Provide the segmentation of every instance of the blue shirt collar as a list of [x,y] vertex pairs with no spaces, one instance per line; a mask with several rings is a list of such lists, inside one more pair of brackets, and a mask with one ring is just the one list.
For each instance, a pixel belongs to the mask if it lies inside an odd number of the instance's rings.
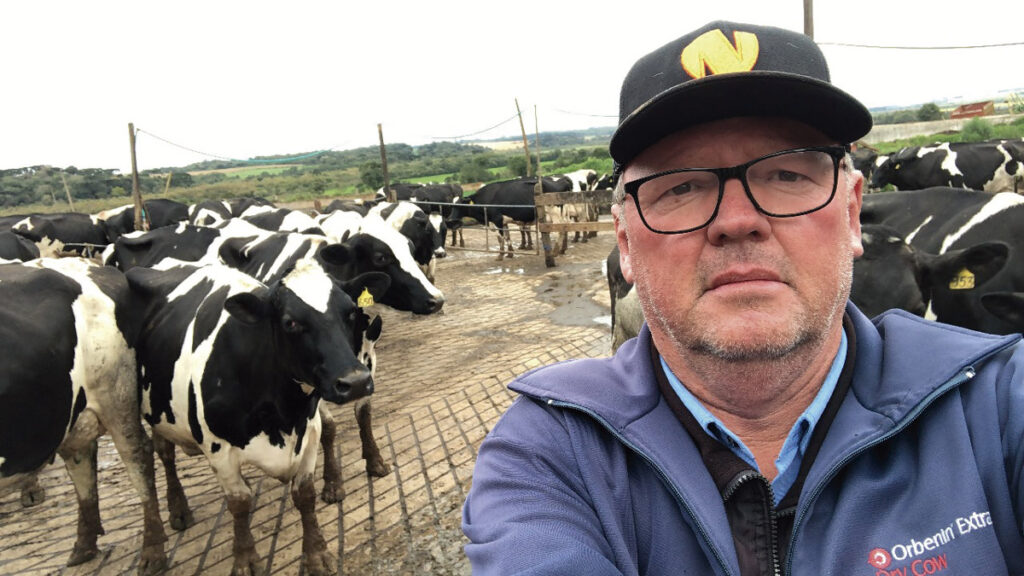
[[[836,387],[846,359],[848,343],[846,334],[843,330],[840,346],[827,375],[814,399],[793,425],[775,462],[778,473],[772,484],[776,506],[795,481],[802,461],[814,429],[821,417]],[[711,436],[726,446],[753,468],[759,470],[752,452],[679,381],[663,359],[659,356],[662,368],[671,387],[702,428]]]

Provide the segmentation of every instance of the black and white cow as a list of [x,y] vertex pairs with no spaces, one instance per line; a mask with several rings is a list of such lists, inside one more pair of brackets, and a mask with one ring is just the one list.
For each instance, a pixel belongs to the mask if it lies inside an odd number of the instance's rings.
[[[536,210],[534,202],[534,189],[537,182],[536,178],[518,178],[511,180],[501,181],[485,184],[473,194],[464,198],[454,206],[447,222],[449,229],[456,229],[462,226],[462,218],[469,218],[483,224],[492,224],[498,229],[500,246],[498,260],[502,259],[506,254],[512,258],[513,252],[509,237],[507,221],[518,222],[522,226],[536,222]],[[567,179],[542,178],[542,192],[559,192],[568,191],[572,183]],[[532,247],[532,238],[526,233],[520,247],[527,248]],[[508,247],[506,251],[506,240]]]
[[[182,203],[167,199],[154,199],[143,202],[144,209],[143,218],[149,220],[149,229],[155,229],[188,220],[189,212],[188,206]],[[134,212],[134,204],[129,204],[114,209],[102,211],[94,216],[101,221],[106,234],[108,243],[113,242],[119,237],[124,234],[135,231]]]
[[1024,157],[1019,141],[996,141],[957,143],[944,143],[932,146],[910,147],[901,149],[876,166],[870,180],[870,188],[881,188],[889,184],[900,190],[911,190],[942,186],[980,190],[991,192],[1016,191],[1024,173]]
[[276,208],[272,206],[260,205],[248,207],[238,218],[239,218],[266,230],[278,232],[297,232],[311,234],[322,234],[314,218],[301,211],[284,208]]
[[[446,255],[444,247],[444,233],[438,229],[427,214],[415,204],[409,201],[399,201],[394,203],[382,202],[373,207],[369,213],[377,215],[403,235],[409,239],[413,248],[412,252],[414,260],[419,264],[424,271],[428,280],[434,283],[434,275],[436,267],[436,258],[440,258]],[[440,214],[435,215],[440,219]]]
[[[385,274],[367,274],[339,284],[315,260],[303,259],[280,280],[267,285],[227,266],[177,267],[161,271],[136,266],[126,274],[133,297],[134,320],[139,328],[136,349],[143,418],[152,426],[155,444],[167,474],[168,504],[172,526],[181,530],[191,522],[191,514],[174,465],[174,444],[191,454],[201,453],[208,459],[226,495],[227,506],[234,519],[233,574],[255,574],[259,558],[249,526],[253,495],[240,469],[245,462],[290,485],[293,500],[303,519],[303,568],[310,574],[334,574],[337,568],[316,520],[313,476],[321,431],[320,400],[343,404],[373,393],[373,383],[369,370],[359,362],[352,348],[354,324],[359,311],[353,299],[365,289],[378,295],[387,282]],[[345,258],[345,251],[324,256]]]
[[901,233],[889,226],[876,224],[862,224],[863,255],[854,262],[853,280],[850,299],[868,316],[873,317],[889,309],[897,308],[925,317],[933,295],[957,283],[962,270],[998,268],[1004,265],[1010,248],[1003,242],[984,242],[938,254],[930,253],[906,243]]
[[56,257],[67,251],[87,258],[97,255],[109,244],[106,232],[101,221],[94,216],[71,212],[63,213],[31,215],[12,226],[11,230],[33,242],[43,257]]
[[1024,216],[1024,197],[1010,193],[989,194],[985,192],[944,188],[865,195],[861,223],[880,223],[895,229],[920,254],[942,256],[951,261],[943,271],[948,277],[926,283],[923,292],[928,309],[925,317],[968,328],[1002,334],[1023,331],[1023,325],[1004,315],[1006,305],[1017,301],[1016,295],[1024,292],[1024,263],[1021,251],[1024,241],[1019,223]]
[[0,341],[0,490],[17,484],[20,479],[34,480],[37,471],[52,460],[55,454],[61,454],[78,496],[78,531],[68,566],[84,563],[98,555],[97,536],[102,533],[97,488],[97,437],[109,433],[141,501],[144,520],[139,573],[157,573],[166,566],[165,537],[156,496],[152,445],[141,423],[135,374],[136,367],[128,324],[128,286],[121,272],[80,258],[35,259],[27,264],[0,264]]
[[[442,184],[426,184],[415,189],[407,199],[415,204],[428,215],[431,222],[440,235],[443,241],[447,235],[447,228],[446,221],[449,217],[452,209],[452,204],[463,197],[463,188],[458,183],[446,183]],[[464,240],[461,230],[452,230],[451,239],[451,246],[455,246],[456,236],[459,237],[460,246],[464,248]]]
[[233,218],[231,207],[226,201],[212,200],[206,200],[204,201],[190,205],[188,209],[188,223],[197,226],[214,226]]
[[39,249],[36,244],[24,237],[7,230],[2,230],[0,233],[0,259],[24,261],[40,257]]
[[866,183],[871,181],[871,177],[875,167],[879,155],[877,151],[871,148],[859,146],[851,152],[853,167],[862,174]]
[[[561,205],[560,210],[563,221],[568,222],[596,222],[599,216],[597,208],[591,202],[575,202]],[[595,190],[599,179],[595,170],[587,169],[581,169],[562,175],[572,181],[572,187],[570,191],[578,192]],[[585,232],[575,231],[572,242],[587,242],[589,238],[596,237],[596,232]]]
[[[334,240],[320,236],[295,233],[272,233],[258,229],[238,219],[230,220],[221,230],[183,225],[178,227],[152,231],[135,237],[127,235],[119,239],[107,261],[127,270],[135,265],[163,269],[190,261],[200,263],[223,263],[266,283],[280,279],[282,273],[303,259],[317,259],[337,280],[348,280],[369,272],[382,272],[389,278],[389,288],[374,298],[375,303],[418,314],[429,314],[440,310],[444,303],[444,294],[427,280],[412,258],[409,241],[377,216],[364,219],[353,213],[335,212],[324,223],[325,229],[332,230],[329,224],[343,218],[356,219],[347,232],[336,231],[344,238]],[[379,478],[390,472],[378,449],[371,428],[371,405],[368,397],[354,403],[353,408],[359,426],[367,472]],[[323,498],[329,502],[340,497],[340,467],[331,467],[328,461],[324,468],[325,484]],[[325,455],[333,456],[334,422],[329,413],[323,414]],[[376,322],[376,338],[368,331],[360,346],[366,346],[380,337],[380,317],[366,321],[372,326]],[[320,255],[325,251],[345,251],[348,257],[342,262],[324,260]]]

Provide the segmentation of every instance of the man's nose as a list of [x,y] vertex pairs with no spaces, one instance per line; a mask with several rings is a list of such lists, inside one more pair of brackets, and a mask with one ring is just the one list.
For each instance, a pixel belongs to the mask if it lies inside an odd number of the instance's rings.
[[747,194],[741,181],[737,178],[731,178],[725,181],[722,197],[715,219],[711,222],[707,229],[708,237],[712,244],[719,244],[729,240],[752,236],[762,238],[766,236],[770,230],[770,224],[766,216],[758,211],[752,200]]

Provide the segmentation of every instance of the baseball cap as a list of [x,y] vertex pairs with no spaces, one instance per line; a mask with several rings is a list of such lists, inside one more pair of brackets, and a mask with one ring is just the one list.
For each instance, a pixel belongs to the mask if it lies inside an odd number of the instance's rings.
[[626,75],[620,94],[620,120],[609,146],[617,174],[643,150],[673,132],[702,123],[739,116],[780,116],[802,121],[843,144],[851,143],[867,134],[872,126],[871,113],[857,99],[831,84],[828,67],[821,49],[807,35],[779,28],[722,21],[714,21],[661,47],[638,60]]

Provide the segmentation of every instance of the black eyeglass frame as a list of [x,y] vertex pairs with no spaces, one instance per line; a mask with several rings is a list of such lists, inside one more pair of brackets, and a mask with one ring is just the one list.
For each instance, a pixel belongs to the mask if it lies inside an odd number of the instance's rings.
[[[831,203],[838,187],[838,177],[840,163],[850,151],[850,145],[834,145],[789,149],[775,152],[732,167],[718,168],[685,168],[662,171],[624,183],[623,187],[625,194],[632,197],[641,220],[650,231],[660,234],[680,234],[692,232],[708,226],[717,216],[724,194],[724,186],[727,181],[734,178],[740,180],[746,195],[758,212],[774,218],[787,218],[805,215],[819,210]],[[827,199],[820,205],[811,209],[791,214],[778,214],[767,211],[759,205],[751,192],[747,178],[747,170],[750,166],[766,159],[799,152],[825,152],[833,159],[834,172],[833,177],[833,188]],[[711,172],[719,178],[719,189],[715,208],[708,220],[699,226],[673,231],[657,230],[648,223],[639,205],[638,192],[641,185],[647,182],[666,175],[687,172]]]

